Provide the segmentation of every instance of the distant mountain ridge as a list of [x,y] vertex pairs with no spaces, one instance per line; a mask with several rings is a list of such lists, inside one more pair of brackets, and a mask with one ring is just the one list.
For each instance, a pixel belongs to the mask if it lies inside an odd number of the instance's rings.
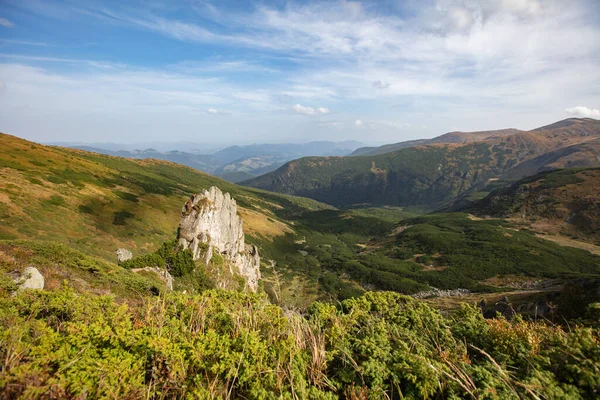
[[193,148],[188,152],[179,150],[165,151],[158,151],[153,148],[128,150],[113,150],[118,145],[108,144],[109,149],[94,146],[80,145],[66,146],[62,143],[63,147],[69,147],[109,155],[135,159],[145,159],[150,158],[169,161],[188,166],[223,178],[232,182],[237,182],[275,170],[286,162],[298,158],[309,156],[323,156],[346,155],[364,144],[354,141],[333,142],[325,141],[314,141],[314,142],[294,144],[258,144],[239,146],[231,146],[211,154],[198,154]]
[[[343,206],[361,204],[410,206],[415,205],[438,208],[451,203],[461,196],[483,186],[491,180],[502,179],[515,180],[547,169],[600,166],[600,120],[572,118],[529,131],[507,130],[466,133],[451,133],[435,139],[443,143],[436,143],[413,145],[396,151],[357,157],[310,157],[292,161],[273,172],[245,181],[245,185],[283,193],[305,196],[334,205]],[[473,141],[477,138],[486,138],[478,141]]]
[[468,143],[517,134],[524,131],[516,129],[511,128],[491,131],[462,132],[456,131],[447,133],[431,139],[422,139],[407,141],[375,147],[366,147],[360,148],[354,151],[350,156],[373,155],[383,154],[396,151],[405,148],[417,146],[433,144],[456,143]]

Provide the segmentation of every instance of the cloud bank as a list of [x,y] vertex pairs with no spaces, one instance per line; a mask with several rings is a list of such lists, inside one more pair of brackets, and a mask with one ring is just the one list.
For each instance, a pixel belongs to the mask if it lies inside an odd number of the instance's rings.
[[[438,135],[453,129],[466,131],[511,127],[531,129],[571,115],[594,117],[598,110],[573,104],[600,105],[600,92],[589,82],[600,82],[600,3],[596,0],[438,0],[391,2],[326,1],[246,2],[244,7],[226,2],[211,1],[176,3],[155,0],[150,7],[142,1],[97,3],[81,0],[30,2],[8,1],[13,14],[3,14],[0,25],[10,28],[10,38],[0,38],[0,78],[5,84],[0,97],[0,130],[44,140],[61,140],[81,133],[104,139],[107,129],[117,139],[138,131],[140,126],[159,135],[159,126],[184,139],[217,129],[222,140],[250,140],[250,132],[256,132],[256,140],[279,139],[282,134],[305,135],[306,139],[361,139],[367,130],[374,141],[398,141]],[[43,32],[36,24],[22,25],[23,15],[45,23]],[[360,130],[341,128],[357,126],[357,114],[367,121]],[[161,43],[158,51],[144,47],[148,43]],[[117,42],[106,39],[118,34],[127,39]],[[231,118],[212,118],[226,110]],[[66,34],[73,31],[82,32],[76,36]],[[293,114],[314,117],[300,119]]]

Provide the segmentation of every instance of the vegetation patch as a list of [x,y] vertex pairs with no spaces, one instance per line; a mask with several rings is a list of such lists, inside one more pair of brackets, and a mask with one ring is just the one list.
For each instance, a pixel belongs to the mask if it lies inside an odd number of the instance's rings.
[[44,201],[45,204],[55,206],[61,206],[65,204],[66,203],[65,198],[59,195],[52,195],[50,198]]
[[115,212],[113,217],[113,221],[112,224],[115,225],[122,226],[126,225],[128,219],[132,218],[136,216],[128,211],[122,210],[121,211]]
[[447,318],[423,303],[390,292],[370,293],[335,305],[316,302],[304,316],[268,303],[261,295],[211,289],[195,296],[174,293],[155,299],[146,297],[142,305],[119,304],[111,297],[79,295],[67,287],[60,291],[22,293],[13,298],[0,296],[0,353],[5,361],[0,377],[4,398],[51,396],[66,398],[160,398],[287,398],[326,399],[349,398],[410,398],[417,399],[460,398],[597,398],[600,362],[598,329],[573,324],[568,330],[541,322],[527,322],[518,317],[509,322],[503,319],[484,320],[478,308],[467,306]]
[[507,237],[506,222],[499,220],[471,220],[466,214],[435,214],[404,221],[407,225],[413,225],[398,235],[394,245],[388,247],[388,254],[399,259],[407,259],[416,254],[430,255],[440,253],[434,262],[448,267],[441,271],[418,272],[413,278],[430,285],[447,289],[459,287],[477,289],[476,282],[498,275],[519,274],[530,276],[557,277],[578,274],[600,274],[600,257],[578,249],[567,247],[557,247],[554,243],[538,238],[532,232],[511,230]]
[[139,201],[138,196],[137,196],[134,194],[126,192],[120,191],[113,191],[114,194],[118,197],[125,200],[136,203]]

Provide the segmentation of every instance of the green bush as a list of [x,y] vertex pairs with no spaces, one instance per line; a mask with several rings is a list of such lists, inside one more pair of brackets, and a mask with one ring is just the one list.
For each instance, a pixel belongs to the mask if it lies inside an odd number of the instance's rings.
[[487,399],[526,398],[598,398],[600,381],[600,335],[598,330],[572,325],[568,331],[542,322],[527,322],[517,318],[510,322],[503,319],[485,320],[477,308],[467,305],[454,315],[445,317],[425,304],[391,292],[370,293],[342,302],[339,307],[316,301],[305,316],[271,304],[261,295],[211,289],[197,296],[175,293],[159,298],[145,298],[142,304],[123,304],[110,297],[79,295],[69,288],[58,291],[21,292],[14,297],[0,296],[0,357],[4,360],[0,375],[0,389],[4,398],[229,398],[384,399],[483,398]]
[[159,255],[155,253],[151,253],[130,259],[119,264],[124,268],[129,269],[150,267],[165,268],[166,264],[165,260]]
[[128,269],[136,268],[153,267],[167,269],[174,278],[182,278],[174,283],[181,288],[191,289],[198,293],[215,287],[215,283],[208,275],[204,265],[194,262],[192,253],[190,249],[183,250],[179,249],[177,240],[172,240],[163,243],[159,249],[154,253],[146,254],[121,263],[121,266]]

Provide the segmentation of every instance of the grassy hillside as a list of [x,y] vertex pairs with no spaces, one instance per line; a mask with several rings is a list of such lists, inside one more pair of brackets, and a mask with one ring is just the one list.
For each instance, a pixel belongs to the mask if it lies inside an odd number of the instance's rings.
[[[123,247],[133,250],[135,256],[151,253],[175,236],[182,206],[189,195],[215,184],[237,199],[248,241],[258,246],[262,258],[263,287],[274,301],[308,307],[314,299],[337,300],[359,295],[370,289],[382,289],[410,293],[428,289],[428,285],[453,289],[459,287],[488,291],[494,289],[482,281],[499,274],[524,274],[532,276],[561,276],[597,273],[598,259],[588,253],[543,241],[526,232],[512,233],[509,227],[460,217],[434,217],[430,220],[411,220],[416,216],[409,210],[397,207],[385,207],[338,210],[312,200],[237,186],[186,167],[155,160],[131,160],[68,149],[42,146],[3,134],[0,162],[0,237],[5,240],[28,239],[59,242],[90,255],[114,262],[116,248]],[[487,255],[477,250],[481,243],[500,239],[497,249]],[[459,232],[468,226],[473,235],[457,238],[443,232]],[[462,258],[447,248],[456,245],[471,255]],[[432,153],[451,151],[443,148],[434,148]],[[536,255],[523,263],[529,253]],[[425,242],[431,244],[431,248],[422,248]]]
[[[490,278],[497,276],[516,275],[552,278],[568,278],[576,276],[600,274],[600,258],[585,251],[569,247],[562,247],[556,244],[536,237],[532,232],[515,230],[510,223],[499,220],[473,220],[465,214],[436,214],[406,219],[384,234],[380,232],[368,239],[354,232],[356,245],[353,252],[342,251],[334,247],[324,249],[316,243],[308,242],[303,246],[308,255],[321,260],[321,268],[325,268],[359,282],[366,288],[392,290],[404,293],[413,293],[424,290],[431,286],[443,289],[464,288],[477,291],[493,291],[497,289],[485,282]],[[351,233],[351,229],[344,229],[347,234],[338,236],[343,240]],[[325,258],[321,252],[332,254],[330,259]]]
[[211,186],[216,185],[236,198],[243,217],[247,215],[249,235],[275,236],[287,228],[277,215],[282,215],[329,208],[311,200],[278,195],[240,187],[190,168],[157,160],[133,160],[64,148],[44,146],[0,133],[1,146],[0,151],[0,239],[33,239],[58,241],[89,254],[114,261],[114,251],[119,247],[129,248],[136,254],[153,251],[163,242],[174,238],[182,207],[189,196]]
[[516,224],[529,227],[535,231],[554,234],[560,233],[575,238],[587,240],[600,244],[600,168],[568,169],[541,173],[521,180],[509,187],[495,190],[483,199],[464,208],[470,212],[482,216],[509,218]]
[[155,274],[151,272],[135,273],[94,257],[89,256],[58,243],[20,240],[13,241],[0,241],[0,293],[7,296],[13,287],[10,275],[21,274],[27,266],[34,265],[44,276],[46,290],[59,290],[66,285],[78,292],[87,295],[114,295],[121,301],[136,302],[145,296],[163,294],[166,289],[165,283]]
[[573,166],[599,166],[600,142],[600,121],[585,119],[569,119],[551,126],[528,132],[516,133],[479,142],[463,144],[442,144],[412,147],[381,155],[352,157],[311,157],[293,161],[273,172],[244,182],[245,185],[283,193],[305,196],[334,205],[353,205],[365,203],[379,205],[383,204],[404,206],[417,205],[426,205],[433,208],[441,207],[497,178],[517,179],[545,168],[561,168]]

